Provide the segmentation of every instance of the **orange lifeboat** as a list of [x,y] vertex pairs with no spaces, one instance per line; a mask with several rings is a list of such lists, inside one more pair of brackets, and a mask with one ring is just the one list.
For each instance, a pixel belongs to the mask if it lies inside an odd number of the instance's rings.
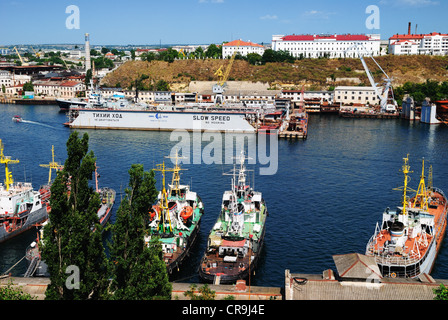
[[156,217],[156,213],[159,214],[160,214],[161,210],[160,206],[156,205],[154,205],[153,207],[152,205],[152,209],[149,213],[150,215],[150,219],[151,221]]
[[193,208],[191,206],[187,206],[183,208],[180,214],[180,215],[184,220],[185,221],[187,220],[192,216],[193,212]]

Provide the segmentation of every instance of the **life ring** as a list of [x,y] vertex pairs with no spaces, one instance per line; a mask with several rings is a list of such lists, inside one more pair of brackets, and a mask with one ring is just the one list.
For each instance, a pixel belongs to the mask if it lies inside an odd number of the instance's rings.
[[393,272],[390,274],[391,278],[396,278],[396,274],[397,273]]
[[180,214],[180,215],[184,220],[185,221],[187,220],[192,216],[193,212],[193,208],[191,206],[187,206],[183,208]]

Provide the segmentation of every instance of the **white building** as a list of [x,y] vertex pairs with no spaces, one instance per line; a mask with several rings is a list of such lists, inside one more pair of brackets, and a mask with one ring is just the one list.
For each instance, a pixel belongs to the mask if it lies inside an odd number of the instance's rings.
[[448,34],[443,34],[434,32],[430,34],[412,34],[410,33],[402,35],[397,34],[389,38],[389,53],[396,55],[448,55]]
[[295,57],[311,58],[328,57],[328,58],[359,57],[355,44],[361,47],[364,55],[367,52],[373,56],[379,56],[381,52],[380,47],[381,42],[380,35],[351,35],[353,34],[339,35],[335,34],[331,35],[315,35],[272,35],[272,49],[275,51],[286,51]]
[[[318,99],[322,102],[328,101],[326,102],[332,103],[334,99],[334,92],[332,91],[304,91],[303,94],[303,99],[307,100]],[[282,90],[281,94],[281,98],[287,98],[291,100],[291,102],[293,102],[297,103],[302,101],[302,91],[300,90]]]
[[230,42],[229,42],[222,45],[222,52],[223,58],[227,58],[231,57],[234,53],[236,51],[242,55],[243,56],[247,56],[247,54],[252,53],[256,53],[262,56],[265,50],[263,46],[262,45],[251,42],[247,42],[240,40],[235,40]]
[[34,81],[33,84],[35,95],[42,95],[50,97],[59,98],[74,98],[78,92],[81,92],[86,90],[85,84],[81,82],[75,81]]
[[27,75],[16,75],[8,71],[4,70],[0,70],[0,90],[4,84],[5,88],[21,85],[22,85],[27,82],[31,81],[31,76]]
[[334,91],[334,102],[336,103],[349,104],[353,103],[354,104],[367,104],[374,105],[380,103],[379,98],[377,96],[373,87],[348,86],[337,86]]

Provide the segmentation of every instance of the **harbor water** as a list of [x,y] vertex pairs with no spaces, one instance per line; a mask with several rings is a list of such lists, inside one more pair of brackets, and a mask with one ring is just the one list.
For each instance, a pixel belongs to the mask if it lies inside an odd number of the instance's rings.
[[[448,193],[448,126],[411,123],[404,120],[350,119],[341,118],[336,115],[310,115],[308,140],[278,140],[278,150],[270,150],[277,154],[278,168],[274,175],[260,175],[260,167],[267,166],[258,162],[248,166],[250,181],[255,183],[255,190],[263,192],[270,214],[267,219],[265,245],[259,265],[249,282],[253,285],[283,287],[285,268],[294,273],[320,274],[327,269],[335,269],[332,255],[351,253],[363,253],[385,208],[399,205],[401,193],[392,189],[403,185],[403,176],[400,171],[403,157],[409,154],[411,169],[410,187],[417,189],[421,170],[421,160],[425,157],[425,164],[433,166],[433,184]],[[5,154],[21,162],[10,166],[15,180],[32,182],[36,189],[48,181],[48,170],[38,165],[51,162],[51,149],[54,144],[56,160],[63,164],[66,157],[66,142],[72,130],[62,125],[67,119],[57,106],[0,105],[0,137],[5,147]],[[104,130],[77,130],[81,134],[88,132],[90,149],[94,151],[100,175],[100,185],[114,188],[118,193],[110,223],[115,222],[115,214],[129,180],[128,171],[132,163],[142,163],[147,171],[165,160],[170,167],[170,160],[165,158],[178,143],[168,132]],[[174,280],[185,282],[200,282],[197,271],[206,244],[208,234],[219,214],[223,191],[230,189],[231,176],[223,175],[234,167],[226,163],[196,164],[182,164],[181,183],[192,183],[192,190],[201,195],[205,208],[199,239],[186,263],[182,265]],[[36,230],[31,230],[0,245],[0,273],[7,271],[25,255],[25,248],[36,238]],[[448,279],[448,241],[444,241],[431,275],[437,279]],[[13,276],[22,276],[27,266],[24,260],[11,270]],[[193,159],[196,152],[202,152],[211,141],[202,141],[202,148],[185,155]],[[25,121],[17,124],[11,120],[14,115],[20,115]],[[158,173],[158,190],[162,178]],[[250,143],[257,143],[257,139],[249,139]]]

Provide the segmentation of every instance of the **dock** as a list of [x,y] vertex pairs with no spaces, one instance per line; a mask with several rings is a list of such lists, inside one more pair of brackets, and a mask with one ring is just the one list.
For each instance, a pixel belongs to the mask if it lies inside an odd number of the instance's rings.
[[339,116],[341,117],[348,118],[359,118],[378,119],[397,119],[401,116],[400,115],[399,113],[377,113],[357,112],[339,112]]
[[0,97],[0,104],[11,104],[32,105],[56,105],[57,101],[53,99],[26,99],[10,98]]

